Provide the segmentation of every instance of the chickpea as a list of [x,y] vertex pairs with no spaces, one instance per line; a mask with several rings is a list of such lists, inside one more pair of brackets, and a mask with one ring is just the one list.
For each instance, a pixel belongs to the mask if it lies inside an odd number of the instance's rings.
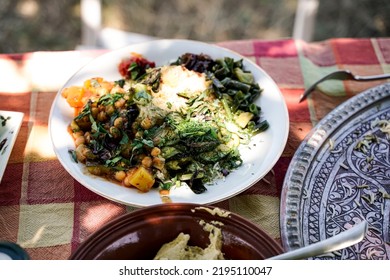
[[126,158],[129,158],[131,155],[132,148],[131,143],[127,143],[129,144],[126,144],[122,146],[121,155]]
[[91,139],[91,133],[88,131],[84,133],[85,142],[88,143],[90,143]]
[[142,138],[143,136],[143,132],[141,131],[137,131],[135,135],[135,138]]
[[123,124],[123,118],[121,117],[117,117],[119,118],[116,118],[114,122],[114,126],[117,128],[122,128]]
[[76,149],[75,151],[78,162],[79,161],[83,163],[86,161],[85,150],[86,148],[87,150],[87,146],[83,144],[80,144]]
[[97,120],[101,122],[102,122],[106,121],[107,117],[107,116],[106,112],[102,111],[101,110],[97,116]]
[[114,137],[112,138],[119,138],[121,135],[121,133],[119,129],[113,126],[112,127],[111,126],[109,130],[110,134]]
[[99,109],[97,107],[93,107],[92,109],[91,107],[91,113],[93,117],[93,118],[97,118],[97,117],[99,113]]
[[151,151],[151,156],[156,157],[161,154],[161,150],[157,147],[154,147]]
[[131,176],[126,176],[123,181],[124,186],[129,187],[131,187],[131,182],[130,184]]
[[160,157],[154,157],[152,161],[152,165],[157,169],[162,170],[164,168],[165,164],[165,159]]
[[83,136],[84,134],[84,132],[80,130],[80,131],[75,132],[72,134],[74,139],[78,138],[79,136]]
[[123,107],[125,105],[126,101],[124,98],[121,98],[114,103],[116,104],[114,104],[117,109],[119,109]]
[[105,111],[105,106],[101,104],[99,105],[98,106],[99,111]]
[[130,181],[134,173],[137,169],[138,168],[135,168],[128,170],[126,174],[126,176],[123,181],[123,183],[126,187],[130,187],[132,186],[130,182]]
[[83,144],[79,145],[81,146],[84,145],[85,147],[83,151],[82,150],[83,155],[87,158],[85,159],[94,159],[97,157],[93,154],[92,150],[87,147]]
[[107,114],[107,115],[111,116],[113,113],[114,115],[115,109],[113,105],[107,105],[105,109],[105,111]]
[[80,145],[85,143],[85,139],[84,136],[80,135],[82,136],[78,136],[75,140],[74,143],[75,141],[75,146],[78,147]]
[[152,122],[150,118],[146,118],[142,120],[140,124],[143,129],[150,129],[152,126]]
[[115,171],[114,177],[117,181],[122,182],[126,177],[126,172],[124,171],[117,171],[116,173]]
[[143,158],[141,163],[143,167],[144,166],[146,168],[150,168],[152,165],[152,158],[148,156],[147,156]]

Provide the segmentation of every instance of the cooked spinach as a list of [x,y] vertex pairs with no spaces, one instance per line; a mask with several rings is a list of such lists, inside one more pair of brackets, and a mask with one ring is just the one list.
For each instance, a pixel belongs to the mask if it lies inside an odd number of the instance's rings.
[[206,74],[208,78],[212,83],[215,95],[222,100],[225,110],[230,117],[240,111],[245,111],[252,112],[254,116],[253,120],[254,124],[250,126],[251,133],[255,133],[263,131],[268,128],[265,121],[260,118],[261,109],[253,103],[261,94],[262,90],[256,82],[252,73],[248,71],[245,71],[242,59],[236,61],[229,57],[225,57],[222,59],[212,60],[209,56],[202,54],[199,55],[195,54],[185,53],[172,64],[177,65],[184,65],[187,69]]

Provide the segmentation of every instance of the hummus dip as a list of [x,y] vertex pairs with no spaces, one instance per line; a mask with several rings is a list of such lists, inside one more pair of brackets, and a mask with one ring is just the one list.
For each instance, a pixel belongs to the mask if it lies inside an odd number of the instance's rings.
[[210,244],[204,249],[197,246],[189,246],[188,243],[190,239],[190,234],[181,233],[172,241],[163,245],[155,256],[154,260],[223,260],[224,258],[223,254],[221,250],[222,244],[222,234],[221,229],[211,224],[201,221],[200,223],[203,227],[204,230],[209,232],[209,236]]

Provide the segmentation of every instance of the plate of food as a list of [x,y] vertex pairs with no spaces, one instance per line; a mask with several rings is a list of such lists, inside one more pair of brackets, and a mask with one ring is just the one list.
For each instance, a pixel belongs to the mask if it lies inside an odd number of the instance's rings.
[[49,131],[55,152],[62,165],[80,183],[97,194],[123,204],[139,207],[169,202],[215,203],[238,194],[253,185],[267,174],[278,160],[286,144],[289,128],[288,112],[283,96],[275,83],[269,75],[252,61],[232,51],[215,45],[187,40],[156,40],[129,46],[103,54],[86,65],[73,75],[58,92],[51,109],[49,121]]
[[22,123],[24,114],[20,112],[8,111],[0,111],[0,183],[1,181],[8,162],[12,149],[14,145]]
[[368,230],[365,238],[353,246],[324,255],[318,256],[313,259],[390,259],[389,233],[390,223],[389,215],[390,197],[390,84],[387,83],[367,90],[351,98],[336,108],[321,120],[306,137],[295,153],[286,174],[283,186],[281,200],[281,235],[284,248],[288,251],[309,245],[330,237],[348,229],[364,220],[368,222]]

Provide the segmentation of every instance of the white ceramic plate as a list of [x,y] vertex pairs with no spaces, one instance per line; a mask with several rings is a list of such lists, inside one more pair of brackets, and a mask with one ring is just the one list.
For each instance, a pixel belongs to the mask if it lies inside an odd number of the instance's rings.
[[0,111],[0,183],[1,181],[5,170],[13,147],[20,129],[23,119],[24,114],[20,112],[6,111]]
[[240,149],[244,165],[227,176],[225,180],[216,181],[215,184],[207,186],[208,191],[201,194],[195,194],[188,188],[182,187],[171,190],[170,195],[171,202],[182,202],[208,204],[224,200],[240,193],[256,183],[270,171],[281,155],[287,140],[289,129],[289,121],[287,108],[283,97],[279,89],[272,79],[260,68],[256,64],[234,52],[221,47],[200,42],[185,40],[158,40],[132,45],[104,54],[90,62],[73,75],[59,91],[52,105],[49,121],[49,131],[56,155],[63,166],[74,178],[87,188],[104,197],[123,204],[139,207],[163,203],[157,190],[152,190],[147,193],[141,193],[135,189],[130,189],[89,174],[82,164],[76,164],[71,158],[67,150],[75,148],[72,137],[68,134],[67,127],[74,116],[74,112],[61,95],[62,88],[74,85],[81,85],[87,79],[98,76],[110,80],[117,80],[121,78],[117,70],[117,66],[122,59],[130,56],[131,52],[139,53],[149,60],[155,62],[156,66],[165,65],[175,60],[181,55],[187,52],[199,54],[204,53],[215,59],[227,56],[236,59],[243,59],[245,69],[251,71],[254,75],[256,80],[264,90],[257,103],[262,109],[263,117],[268,120],[270,127],[267,131],[254,137],[249,145]]

